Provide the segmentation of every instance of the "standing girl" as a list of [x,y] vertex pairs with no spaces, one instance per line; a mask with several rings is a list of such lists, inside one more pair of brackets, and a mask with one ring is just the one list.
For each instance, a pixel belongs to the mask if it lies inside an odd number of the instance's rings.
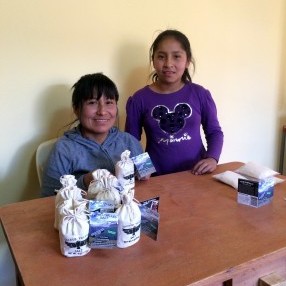
[[[166,30],[157,36],[150,49],[150,61],[153,65],[155,71],[152,75],[152,84],[145,86],[128,99],[126,108],[127,114],[125,130],[141,141],[142,127],[146,134],[146,150],[149,154],[159,175],[188,170],[192,170],[193,174],[199,175],[214,171],[221,153],[223,144],[223,134],[217,116],[216,106],[209,91],[203,87],[192,82],[188,69],[190,65],[194,65],[189,39],[182,33],[176,30]],[[201,125],[204,131],[207,145],[207,150],[203,144],[200,129]]]

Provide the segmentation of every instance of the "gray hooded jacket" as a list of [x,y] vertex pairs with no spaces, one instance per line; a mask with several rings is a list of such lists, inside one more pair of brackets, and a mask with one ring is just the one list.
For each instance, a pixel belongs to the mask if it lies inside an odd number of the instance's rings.
[[131,152],[130,157],[136,156],[142,153],[143,151],[141,144],[137,139],[128,133],[122,132],[115,127],[110,130],[107,138],[101,145],[89,139],[83,137],[78,126],[64,133],[62,137],[58,139],[50,155],[47,163],[44,169],[43,175],[41,195],[44,197],[47,196],[51,196],[55,194],[55,190],[59,190],[62,186],[60,182],[60,177],[63,175],[74,175],[77,180],[77,186],[85,191],[88,186],[85,186],[83,182],[83,175],[96,169],[107,169],[113,174],[115,174],[115,165],[121,158],[121,153],[128,149]]

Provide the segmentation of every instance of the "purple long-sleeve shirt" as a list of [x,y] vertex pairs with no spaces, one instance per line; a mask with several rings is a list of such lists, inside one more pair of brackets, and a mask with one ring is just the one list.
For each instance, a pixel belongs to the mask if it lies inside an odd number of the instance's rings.
[[[127,116],[126,121],[125,130],[134,136],[140,141],[143,127],[146,135],[146,148],[157,171],[157,175],[172,173],[191,169],[198,161],[204,158],[211,157],[218,161],[222,150],[223,142],[223,134],[217,116],[217,111],[215,103],[209,91],[201,86],[193,83],[186,83],[183,88],[176,92],[168,94],[161,94],[153,91],[147,86],[137,91],[133,96],[129,98],[126,107]],[[207,150],[204,146],[201,136],[201,125],[205,135],[207,146]]]

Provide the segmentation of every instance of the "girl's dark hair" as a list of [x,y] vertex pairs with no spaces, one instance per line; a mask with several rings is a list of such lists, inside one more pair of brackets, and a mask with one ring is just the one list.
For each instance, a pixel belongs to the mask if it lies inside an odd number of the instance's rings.
[[96,73],[92,74],[88,74],[83,76],[72,86],[73,90],[72,97],[72,105],[75,110],[81,111],[84,102],[90,99],[94,99],[99,100],[103,94],[107,99],[114,99],[117,103],[119,99],[119,94],[116,86],[114,82],[109,78],[101,73]]
[[[193,71],[195,68],[195,62],[193,58],[192,52],[189,40],[188,39],[184,34],[179,31],[175,30],[165,30],[158,35],[151,46],[149,52],[149,56],[150,64],[152,63],[154,59],[154,55],[160,43],[164,40],[168,38],[173,38],[180,43],[182,48],[183,48],[186,53],[187,57],[187,60],[191,62],[193,66]],[[186,68],[182,76],[182,81],[184,82],[188,82],[188,81],[192,82],[191,76],[190,76],[188,68]],[[155,70],[150,76],[151,77],[153,82],[157,81],[158,80],[158,76]]]

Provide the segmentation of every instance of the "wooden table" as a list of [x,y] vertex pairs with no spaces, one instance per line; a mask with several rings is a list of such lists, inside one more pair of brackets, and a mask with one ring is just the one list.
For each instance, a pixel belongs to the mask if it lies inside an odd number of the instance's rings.
[[[274,271],[286,278],[286,203],[285,199],[286,182],[276,186],[273,202],[258,209],[238,204],[236,200],[236,191],[229,186],[214,180],[211,175],[195,176],[187,171],[153,178],[148,181],[136,182],[136,198],[141,200],[160,195],[160,217],[159,236],[157,242],[142,234],[139,243],[125,249],[100,250],[94,249],[84,257],[68,258],[61,255],[58,232],[53,228],[54,218],[54,197],[26,201],[5,206],[0,209],[1,222],[14,259],[20,282],[25,285],[54,285],[125,285],[169,285],[193,285],[197,286],[208,285],[257,285],[258,278]],[[215,173],[238,168],[242,163],[235,162],[220,165]]]

